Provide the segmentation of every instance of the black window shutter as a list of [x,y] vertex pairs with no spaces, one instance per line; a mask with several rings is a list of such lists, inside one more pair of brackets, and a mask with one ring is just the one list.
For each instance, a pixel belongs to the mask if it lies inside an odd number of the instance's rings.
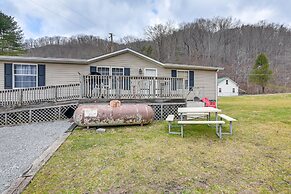
[[96,66],[90,66],[90,74],[91,74],[94,73],[92,74],[96,73],[97,69]]
[[171,77],[177,77],[177,70],[171,70]]
[[[172,87],[170,88],[173,90],[177,90],[177,80],[176,79],[172,79],[171,82]],[[175,78],[176,76],[177,78],[177,70],[171,70],[171,77]]]
[[124,68],[124,76],[130,76],[130,68]]
[[189,71],[189,90],[192,90],[194,86],[194,71]]
[[46,68],[47,67],[43,64],[38,64],[38,86],[45,86]]
[[13,86],[12,79],[13,81],[12,76],[13,76],[12,73],[12,64],[5,63],[4,66],[4,75],[5,73],[4,78],[5,76],[4,81],[4,89],[12,89]]
[[[125,77],[124,80],[124,89],[126,90],[130,90],[130,77]],[[130,76],[130,68],[124,68],[124,76]]]

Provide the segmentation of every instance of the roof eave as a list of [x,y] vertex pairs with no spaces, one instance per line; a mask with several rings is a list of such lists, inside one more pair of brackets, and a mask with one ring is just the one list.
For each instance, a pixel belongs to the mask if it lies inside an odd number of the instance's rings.
[[120,55],[126,53],[131,53],[141,58],[146,60],[157,64],[161,66],[164,66],[164,64],[158,61],[147,56],[137,52],[128,48],[125,48],[125,49],[113,52],[114,53],[110,53],[103,55],[87,60],[87,63],[90,64],[96,62],[112,57]]
[[86,64],[87,60],[74,59],[70,59],[52,58],[47,58],[29,57],[0,57],[0,61],[9,62],[13,62],[13,63],[17,62],[21,62],[32,63],[32,62],[37,63],[53,63],[70,64]]
[[183,69],[190,70],[188,69],[198,70],[202,70],[215,71],[224,70],[224,68],[218,67],[212,67],[202,66],[182,65],[171,65],[165,64],[165,66],[164,67],[168,69],[172,69],[174,68],[179,69]]

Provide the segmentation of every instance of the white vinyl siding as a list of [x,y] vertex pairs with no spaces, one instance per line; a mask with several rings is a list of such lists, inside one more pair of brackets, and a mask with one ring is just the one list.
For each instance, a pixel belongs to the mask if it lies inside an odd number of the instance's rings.
[[90,65],[66,64],[58,64],[46,63],[46,84],[47,86],[52,85],[58,85],[67,84],[80,83],[80,78],[79,73],[82,75],[88,75],[90,72]]
[[[218,84],[218,88],[221,89],[221,92],[218,93],[218,96],[237,96],[238,94],[238,85],[233,81],[229,79],[225,80],[224,80],[219,83]],[[228,81],[228,84],[226,84],[226,81]]]
[[206,97],[210,99],[208,100],[216,100],[216,92],[217,88],[216,83],[216,73],[217,72],[213,71],[195,70],[194,81],[194,93],[200,98]]
[[4,82],[5,76],[4,67],[4,63],[0,62],[0,90],[3,90],[4,88]]

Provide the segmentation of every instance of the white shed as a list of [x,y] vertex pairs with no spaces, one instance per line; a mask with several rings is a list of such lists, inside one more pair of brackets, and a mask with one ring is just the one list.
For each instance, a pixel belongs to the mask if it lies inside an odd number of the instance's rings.
[[229,78],[227,77],[223,77],[218,79],[218,96],[238,96],[238,92],[239,88],[238,84]]

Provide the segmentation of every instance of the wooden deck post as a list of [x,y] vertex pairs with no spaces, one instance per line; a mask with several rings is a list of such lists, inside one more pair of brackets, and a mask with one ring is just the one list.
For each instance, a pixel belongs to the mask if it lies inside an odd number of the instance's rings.
[[21,106],[23,103],[23,90],[21,89],[19,89],[17,93],[18,95],[18,101],[17,99],[18,103],[17,102],[18,106]]
[[57,92],[58,87],[56,86],[54,87],[55,93],[55,97],[54,101],[57,102],[58,94],[58,90]]

